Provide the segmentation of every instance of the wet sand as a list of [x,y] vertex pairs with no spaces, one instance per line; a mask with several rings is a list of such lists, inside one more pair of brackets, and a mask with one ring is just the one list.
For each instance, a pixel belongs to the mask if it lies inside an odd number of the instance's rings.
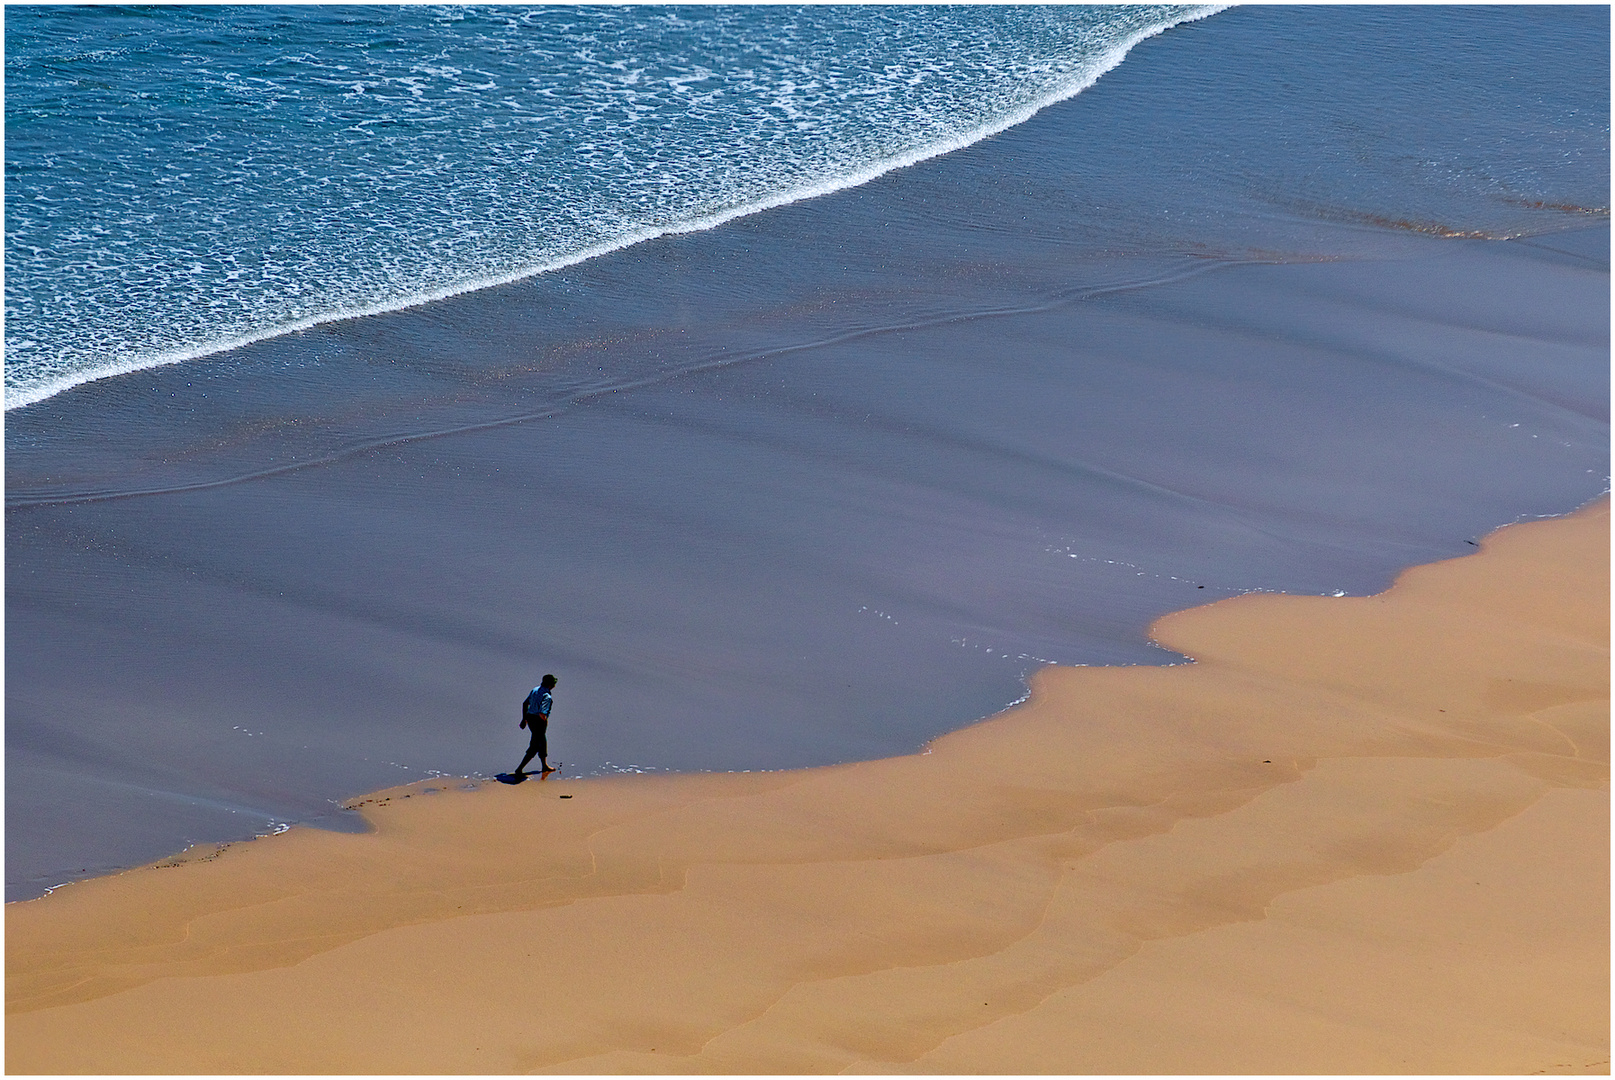
[[374,832],[350,836],[306,828],[83,883],[7,908],[7,1068],[12,1071],[353,1072],[1559,1072],[1609,1072],[1608,499],[1570,517],[1511,526],[1487,538],[1479,555],[1411,568],[1385,593],[1363,599],[1252,594],[1169,615],[1153,625],[1155,640],[1198,661],[1173,667],[1045,668],[1026,705],[939,739],[918,755],[803,771],[471,785],[427,781],[360,801]]

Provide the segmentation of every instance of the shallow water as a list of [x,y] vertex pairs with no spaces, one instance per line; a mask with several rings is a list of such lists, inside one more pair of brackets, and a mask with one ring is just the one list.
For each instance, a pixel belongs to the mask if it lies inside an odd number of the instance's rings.
[[560,675],[552,743],[568,770],[783,768],[899,753],[1015,700],[1038,663],[1173,663],[1143,635],[1156,614],[1251,589],[1361,593],[1382,589],[1401,567],[1470,550],[1466,542],[1509,519],[1567,511],[1608,486],[1608,12],[1595,9],[1237,9],[1148,40],[1090,90],[986,141],[862,186],[440,303],[316,328],[210,358],[86,384],[7,415],[8,896],[293,820],[340,824],[333,799],[435,772],[490,775],[520,757],[517,705],[542,672]]

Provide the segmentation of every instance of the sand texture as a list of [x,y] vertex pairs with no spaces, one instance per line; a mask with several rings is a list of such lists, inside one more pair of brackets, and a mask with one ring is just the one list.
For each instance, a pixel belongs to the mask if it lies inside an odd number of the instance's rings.
[[1487,538],[1479,555],[1410,569],[1388,593],[1363,599],[1250,594],[1162,618],[1154,637],[1199,662],[1170,668],[1045,669],[1028,704],[938,740],[922,754],[818,770],[492,785],[420,784],[372,796],[363,809],[376,831],[351,836],[303,829],[65,888],[7,909],[7,1068],[12,1071],[177,1072],[1609,1072],[1609,512],[1607,500],[1568,518],[1511,526]]

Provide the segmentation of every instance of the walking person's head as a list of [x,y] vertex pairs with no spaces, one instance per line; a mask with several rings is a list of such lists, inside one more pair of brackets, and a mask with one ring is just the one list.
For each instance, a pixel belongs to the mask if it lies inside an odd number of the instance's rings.
[[541,687],[546,690],[552,689],[557,683],[556,675],[550,674],[545,674],[541,681]]

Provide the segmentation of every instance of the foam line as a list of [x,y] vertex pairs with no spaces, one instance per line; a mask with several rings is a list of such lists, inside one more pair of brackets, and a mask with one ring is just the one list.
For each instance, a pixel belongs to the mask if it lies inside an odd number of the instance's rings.
[[[339,461],[364,452],[438,438],[499,428],[555,416],[574,406],[693,375],[871,338],[880,335],[993,318],[1053,310],[1068,304],[1112,294],[1150,288],[1190,278],[1227,266],[1271,264],[1270,260],[1228,259],[1200,262],[1183,271],[1136,280],[1064,291],[1042,303],[953,312],[921,320],[861,327],[817,339],[771,347],[735,355],[721,355],[687,367],[617,383],[574,394],[545,408],[478,422],[411,432],[392,433],[354,443],[314,457],[214,480],[146,488],[28,494],[6,493],[6,510],[98,502],[210,490],[299,471]],[[1145,483],[1147,490],[1183,498],[1183,493]],[[1097,470],[1108,478],[1143,484],[1135,477]]]
[[1138,31],[1095,59],[1088,68],[1061,87],[1004,116],[968,131],[901,154],[878,160],[857,171],[814,184],[800,185],[743,205],[663,227],[645,227],[563,257],[496,274],[483,275],[437,289],[383,303],[317,315],[245,334],[223,337],[178,350],[121,361],[59,377],[24,390],[5,389],[5,411],[22,408],[87,383],[209,356],[330,323],[405,310],[472,292],[508,284],[567,268],[660,237],[707,231],[737,219],[866,184],[886,174],[962,149],[1027,121],[1045,108],[1078,95],[1120,64],[1135,45],[1168,29],[1212,16],[1232,5],[1216,4],[1187,8],[1183,17],[1161,26]]

